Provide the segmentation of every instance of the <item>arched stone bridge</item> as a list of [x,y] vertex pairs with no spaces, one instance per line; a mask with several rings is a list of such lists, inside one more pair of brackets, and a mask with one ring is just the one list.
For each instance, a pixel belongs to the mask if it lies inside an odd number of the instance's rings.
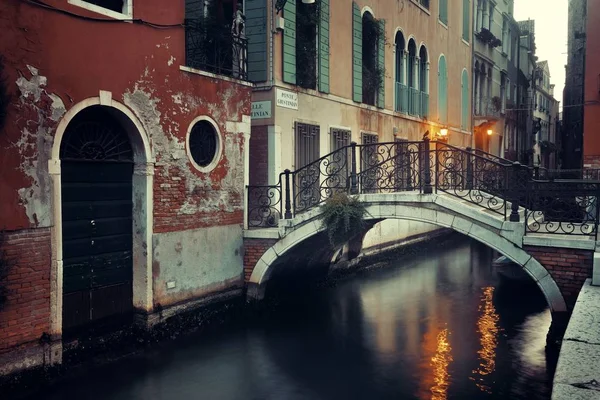
[[[321,204],[337,190],[358,194],[367,208],[370,226],[385,219],[399,219],[426,222],[464,234],[494,249],[522,267],[536,283],[545,296],[554,315],[569,312],[585,279],[592,277],[594,267],[600,259],[596,252],[598,222],[597,199],[599,183],[585,180],[556,181],[535,179],[534,171],[515,163],[482,153],[425,140],[421,142],[398,142],[359,146],[354,144],[330,154],[297,171],[285,171],[276,185],[252,186],[248,188],[247,229],[245,233],[245,270],[248,299],[262,299],[269,280],[275,271],[292,267],[294,261],[302,260],[300,266],[312,263],[329,263],[333,255],[320,220]],[[356,234],[360,241],[367,231]]]

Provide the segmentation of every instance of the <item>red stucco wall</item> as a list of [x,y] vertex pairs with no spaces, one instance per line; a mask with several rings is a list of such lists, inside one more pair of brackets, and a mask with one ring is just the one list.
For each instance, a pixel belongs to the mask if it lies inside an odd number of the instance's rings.
[[600,168],[600,50],[600,11],[600,2],[596,1],[588,1],[587,6],[586,51],[585,80],[585,95],[584,122],[584,164],[592,164],[595,168]]
[[[156,157],[155,226],[157,231],[210,225],[206,213],[222,213],[215,222],[242,223],[243,173],[232,178],[231,171],[242,167],[244,139],[240,132],[227,132],[226,121],[240,122],[243,115],[249,115],[251,90],[248,86],[180,71],[180,66],[185,64],[184,29],[180,26],[160,29],[137,23],[117,22],[97,22],[71,16],[32,5],[21,0],[8,0],[0,2],[0,54],[4,55],[8,85],[12,99],[7,126],[0,136],[0,164],[2,171],[0,182],[0,227],[10,230],[51,225],[50,183],[47,171],[47,162],[55,129],[63,113],[60,108],[61,102],[67,110],[84,99],[98,96],[99,90],[111,91],[113,99],[129,106],[144,125],[151,140]],[[219,166],[209,174],[203,174],[194,169],[187,160],[184,147],[186,133],[192,120],[199,115],[208,115],[216,121],[225,137],[226,146]],[[184,19],[184,1],[147,0],[134,2],[134,18],[161,24],[181,24]],[[64,0],[47,0],[48,4],[79,15],[97,18],[108,18],[69,4]],[[179,175],[180,196],[165,197],[160,185]],[[173,226],[173,217],[177,215],[185,202],[188,220],[181,226]],[[39,76],[34,76],[27,67],[36,67]],[[224,208],[223,199],[233,205]],[[221,186],[226,179],[227,189]],[[206,191],[216,192],[207,196]]]

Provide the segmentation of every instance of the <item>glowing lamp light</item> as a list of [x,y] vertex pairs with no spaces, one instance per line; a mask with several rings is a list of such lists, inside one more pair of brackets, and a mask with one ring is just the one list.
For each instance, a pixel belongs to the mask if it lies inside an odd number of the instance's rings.
[[314,4],[315,2],[315,0],[302,0],[302,3],[305,4]]
[[444,128],[443,127],[440,131],[440,136],[445,137],[448,135],[448,129]]
[[487,130],[487,135],[490,136],[493,134],[493,131],[490,129]]

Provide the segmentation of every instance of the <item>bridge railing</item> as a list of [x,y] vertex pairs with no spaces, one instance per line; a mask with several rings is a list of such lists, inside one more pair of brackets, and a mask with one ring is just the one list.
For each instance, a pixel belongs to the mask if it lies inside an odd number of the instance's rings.
[[462,149],[443,142],[431,142],[426,139],[422,141],[400,141],[359,145],[354,142],[322,157],[295,171],[285,170],[274,185],[253,185],[247,187],[247,203],[248,227],[253,228],[277,227],[281,218],[290,219],[323,203],[337,192],[353,194],[390,193],[413,191],[424,193],[442,192],[503,216],[505,220],[518,222],[524,214],[526,221],[526,233],[538,233],[597,236],[599,215],[597,206],[600,193],[600,180],[547,180],[534,178],[544,176],[532,168],[472,149]]
[[533,180],[528,182],[527,195],[528,208],[526,212],[526,233],[533,233],[592,236],[597,240],[599,215],[598,200],[600,193],[600,181],[572,180],[537,181]]

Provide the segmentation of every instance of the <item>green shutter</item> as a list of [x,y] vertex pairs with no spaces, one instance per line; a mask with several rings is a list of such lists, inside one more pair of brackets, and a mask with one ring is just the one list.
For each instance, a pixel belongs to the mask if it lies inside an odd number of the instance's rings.
[[329,93],[330,89],[329,84],[330,73],[329,64],[329,0],[320,0],[319,32],[318,38],[319,40],[319,75],[318,79],[319,85],[319,91],[326,93]]
[[361,103],[362,101],[362,21],[361,12],[357,4],[353,1],[353,101]]
[[439,18],[441,22],[447,25],[448,23],[448,7],[447,0],[439,0]]
[[283,40],[283,81],[287,83],[296,84],[296,0],[288,0],[284,7],[283,13],[285,22]]
[[438,110],[439,122],[445,124],[447,123],[448,108],[447,103],[447,74],[446,61],[444,56],[442,55],[439,60],[438,73]]
[[[378,63],[379,67],[382,71],[385,70],[385,20],[382,19],[378,21],[380,27],[380,31],[384,34],[379,37],[379,41],[377,47],[378,55]],[[382,87],[379,89],[378,93],[377,106],[380,108],[385,108],[385,73]]]
[[267,81],[267,70],[268,66],[267,61],[267,7],[266,0],[246,0],[246,35],[248,39],[248,79],[253,82]]
[[469,42],[470,34],[469,36],[470,30],[470,0],[463,0],[463,32],[462,37],[465,41]]

